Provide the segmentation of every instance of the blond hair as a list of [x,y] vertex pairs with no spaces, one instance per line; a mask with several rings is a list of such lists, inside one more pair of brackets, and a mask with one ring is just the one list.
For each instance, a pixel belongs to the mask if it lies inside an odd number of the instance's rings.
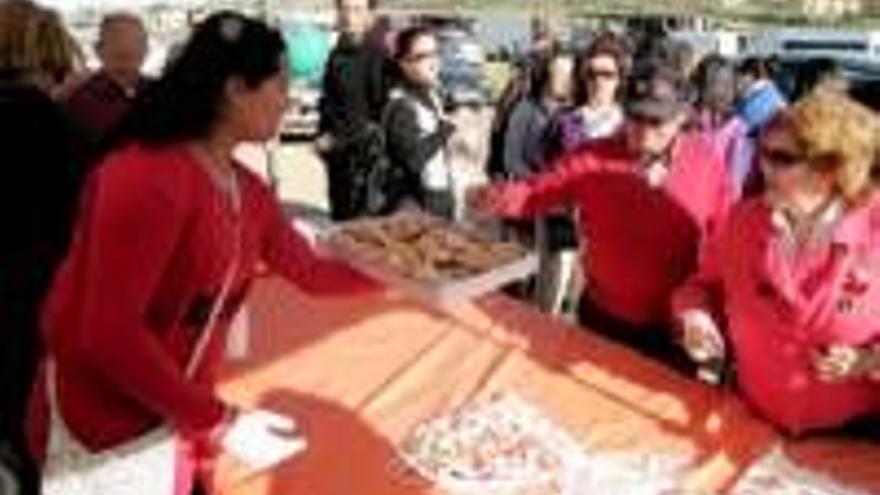
[[789,132],[798,144],[801,156],[810,168],[818,172],[833,172],[838,193],[850,204],[859,203],[873,190],[872,171],[880,154],[877,138],[880,134],[880,122],[877,115],[870,109],[841,93],[824,89],[818,89],[778,115],[765,132]]
[[0,71],[15,74],[23,78],[46,81],[59,82],[72,71],[77,63],[82,61],[82,54],[73,38],[64,27],[58,14],[54,11],[43,8],[28,0],[0,0]]

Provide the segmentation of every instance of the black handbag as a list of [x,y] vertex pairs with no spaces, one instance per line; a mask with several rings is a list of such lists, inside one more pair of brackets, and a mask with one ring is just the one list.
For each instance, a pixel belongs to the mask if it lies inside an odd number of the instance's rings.
[[343,146],[332,152],[343,158],[347,172],[351,178],[351,185],[350,198],[357,210],[368,216],[382,215],[388,212],[390,201],[388,193],[389,184],[392,180],[390,162],[386,154],[384,134],[379,126],[371,124],[365,128],[355,136],[346,140]]

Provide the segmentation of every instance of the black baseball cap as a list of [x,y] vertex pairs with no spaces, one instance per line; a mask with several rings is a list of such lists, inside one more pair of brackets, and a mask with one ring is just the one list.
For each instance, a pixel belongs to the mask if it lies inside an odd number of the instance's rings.
[[675,69],[659,60],[649,60],[637,65],[630,78],[626,95],[626,112],[630,117],[660,122],[667,122],[689,111],[690,107],[685,94],[686,87],[683,79]]

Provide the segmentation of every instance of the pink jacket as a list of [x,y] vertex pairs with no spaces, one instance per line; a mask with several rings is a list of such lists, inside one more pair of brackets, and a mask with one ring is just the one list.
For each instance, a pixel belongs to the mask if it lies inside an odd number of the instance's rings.
[[686,311],[701,310],[709,313],[726,328],[738,368],[739,386],[753,406],[777,425],[791,433],[798,434],[807,430],[833,428],[864,416],[880,414],[880,382],[873,379],[855,379],[838,385],[819,381],[815,372],[813,354],[834,345],[862,346],[880,344],[880,199],[875,198],[859,208],[828,219],[823,234],[818,235],[803,248],[797,249],[785,229],[784,223],[764,199],[756,198],[743,203],[734,211],[728,224],[704,258],[700,271],[674,298],[675,313],[682,316]]

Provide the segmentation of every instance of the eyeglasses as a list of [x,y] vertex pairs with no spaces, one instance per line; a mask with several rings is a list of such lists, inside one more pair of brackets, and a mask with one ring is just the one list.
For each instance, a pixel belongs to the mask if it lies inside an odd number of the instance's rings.
[[585,74],[591,79],[597,79],[614,80],[619,78],[619,74],[615,71],[594,69],[589,69]]
[[775,169],[789,169],[804,164],[805,160],[802,154],[794,152],[790,150],[778,149],[763,149],[761,153],[764,163],[769,167]]

